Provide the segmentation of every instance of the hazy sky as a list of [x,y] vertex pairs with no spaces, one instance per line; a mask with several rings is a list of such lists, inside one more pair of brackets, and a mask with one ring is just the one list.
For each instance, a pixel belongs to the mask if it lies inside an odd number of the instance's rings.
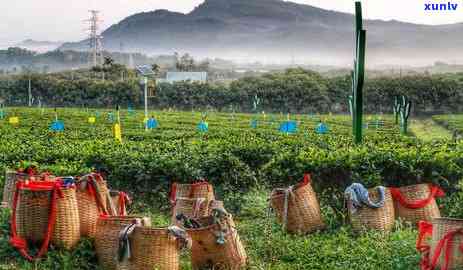
[[[97,9],[102,11],[103,27],[107,27],[134,13],[159,9],[166,9],[183,12],[188,12],[205,0],[17,0],[11,1],[1,0],[0,5],[1,14],[0,21],[0,44],[15,42],[29,38],[40,40],[57,40],[72,41],[79,40],[85,37],[85,26],[84,21],[88,16],[88,9]],[[428,24],[441,24],[463,22],[463,2],[459,0],[449,0],[459,5],[457,11],[449,11],[429,13],[424,10],[424,2],[440,3],[449,1],[431,0],[370,0],[364,1],[364,17],[388,20],[392,19],[410,22]],[[307,4],[329,9],[353,13],[353,0],[291,0],[295,2]]]

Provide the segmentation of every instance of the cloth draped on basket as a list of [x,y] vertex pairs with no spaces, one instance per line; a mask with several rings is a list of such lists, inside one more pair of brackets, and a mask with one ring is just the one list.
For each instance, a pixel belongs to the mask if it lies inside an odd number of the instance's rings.
[[150,270],[154,269],[163,270],[178,270],[180,266],[180,251],[181,249],[189,246],[190,238],[182,229],[174,227],[164,228],[155,228],[136,226],[133,232],[129,237],[131,244],[132,252],[131,250],[132,257],[130,261],[131,270]]
[[[226,212],[223,208],[214,208],[211,212],[211,216],[194,219],[194,223],[199,225],[192,228],[188,226],[183,227],[191,237],[192,241],[191,254],[192,266],[194,270],[205,269],[227,269],[234,270],[243,268],[246,264],[247,256],[245,249],[241,242],[231,215]],[[189,225],[189,222],[183,225]]]
[[404,220],[416,225],[421,220],[429,221],[440,217],[440,211],[436,202],[435,198],[444,196],[445,194],[441,188],[432,184],[419,184],[397,188],[389,188],[393,197],[397,216]]
[[348,200],[349,203],[348,206],[353,214],[361,207],[366,206],[372,208],[380,208],[384,206],[385,196],[385,187],[381,186],[377,187],[378,192],[380,197],[377,202],[372,202],[370,198],[368,190],[360,183],[354,183],[345,189],[345,196]]
[[186,198],[177,198],[176,202],[173,206],[172,215],[172,224],[177,224],[177,222],[185,217],[192,218],[198,218],[205,217],[211,215],[212,209],[217,208],[223,208],[223,202],[214,200],[208,201],[204,198],[196,198],[192,199]]
[[142,226],[151,226],[151,221],[149,218],[138,216],[100,216],[97,221],[95,240],[95,248],[99,264],[102,269],[113,270],[130,270],[131,263],[125,260],[121,261],[119,260],[120,248],[120,233],[125,228],[133,224],[138,224]]
[[347,188],[345,193],[345,197],[347,204],[349,217],[354,231],[359,232],[371,229],[386,232],[391,231],[394,226],[395,220],[395,212],[394,205],[390,190],[388,188],[382,187],[372,188],[367,190],[359,184],[355,184]]
[[111,200],[106,182],[100,174],[96,173],[90,173],[79,178],[76,183],[77,187],[77,198],[81,231],[81,235],[93,238],[96,232],[96,226],[97,220],[100,215],[117,215]]
[[[62,179],[58,179],[52,182],[30,181],[26,182],[20,181],[16,183],[16,191],[14,195],[13,208],[11,227],[12,234],[10,242],[25,258],[32,261],[42,256],[47,252],[49,243],[53,243],[57,246],[69,249],[76,245],[80,238],[80,230],[79,226],[77,204],[75,194],[75,186],[71,184],[64,185]],[[33,256],[29,254],[28,246],[28,242],[42,242],[37,254]]]
[[[424,221],[419,222],[418,226],[419,234],[417,239],[416,248],[422,255],[420,263],[421,270],[433,270],[437,269],[446,270],[463,269],[463,220],[444,218],[436,218],[431,223]],[[427,243],[431,237],[431,244]]]
[[408,201],[406,197],[401,192],[400,188],[390,188],[391,190],[392,195],[394,198],[396,200],[403,206],[410,209],[419,209],[424,207],[431,203],[434,198],[437,197],[441,197],[445,196],[445,194],[443,190],[439,187],[434,185],[430,185],[430,192],[428,197],[422,200],[414,201]]

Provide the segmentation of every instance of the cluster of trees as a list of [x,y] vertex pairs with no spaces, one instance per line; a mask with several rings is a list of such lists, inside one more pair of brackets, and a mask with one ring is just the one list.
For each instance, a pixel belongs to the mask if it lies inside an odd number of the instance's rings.
[[[283,72],[241,78],[228,84],[214,83],[194,83],[186,82],[171,84],[158,84],[155,97],[150,101],[153,106],[159,108],[173,107],[186,110],[212,108],[219,110],[228,110],[232,108],[238,111],[252,111],[253,99],[256,94],[261,100],[261,109],[270,112],[316,113],[331,112],[348,112],[347,98],[350,94],[351,80],[349,76],[325,77],[316,72],[300,69],[289,69]],[[142,106],[142,90],[133,71],[125,70],[130,76],[124,80],[119,79],[121,69],[119,65],[112,64],[105,67],[106,76],[105,80],[78,75],[72,76],[68,73],[20,75],[0,77],[0,97],[8,105],[26,105],[28,100],[27,93],[28,79],[31,78],[32,94],[36,100],[40,99],[42,103],[52,106],[89,106],[106,107],[118,105],[132,104]],[[458,74],[422,75],[412,75],[399,78],[383,77],[366,79],[364,90],[366,112],[391,112],[394,96],[405,95],[413,102],[414,113],[421,113],[430,111],[457,112],[463,110],[463,73]]]
[[187,53],[181,56],[176,52],[175,54],[174,52],[175,64],[175,68],[179,71],[191,72],[198,71],[207,71],[209,70],[209,66],[210,64],[208,60],[205,60],[201,62],[197,63],[193,57]]
[[[8,73],[13,74],[21,73],[24,67],[34,70],[37,73],[47,73],[50,71],[55,71],[68,70],[72,68],[88,68],[89,64],[89,52],[55,50],[40,54],[29,50],[16,47],[12,47],[4,50],[0,50],[0,76]],[[112,52],[104,51],[103,55],[112,59],[116,63],[128,66],[133,65],[143,65],[155,62],[161,65],[174,67],[176,60],[174,55],[163,55],[155,57],[150,57],[140,53],[130,53]]]

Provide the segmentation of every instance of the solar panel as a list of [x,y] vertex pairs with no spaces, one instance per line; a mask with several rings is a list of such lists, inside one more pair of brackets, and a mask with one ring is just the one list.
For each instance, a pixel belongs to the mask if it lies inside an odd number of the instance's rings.
[[154,76],[155,74],[151,67],[152,66],[147,65],[143,65],[141,66],[137,66],[136,69],[139,74],[146,77],[149,76]]

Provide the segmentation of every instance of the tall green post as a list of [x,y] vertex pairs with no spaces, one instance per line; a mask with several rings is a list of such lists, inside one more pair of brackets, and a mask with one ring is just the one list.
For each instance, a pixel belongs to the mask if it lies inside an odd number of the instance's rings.
[[354,136],[354,141],[358,144],[362,142],[363,114],[363,87],[364,83],[365,61],[366,35],[366,30],[363,29],[363,22],[362,13],[361,2],[355,2],[355,21],[356,29],[355,33],[356,43],[356,50],[354,64],[354,70],[352,73],[352,103],[351,107],[352,111],[353,130]]

